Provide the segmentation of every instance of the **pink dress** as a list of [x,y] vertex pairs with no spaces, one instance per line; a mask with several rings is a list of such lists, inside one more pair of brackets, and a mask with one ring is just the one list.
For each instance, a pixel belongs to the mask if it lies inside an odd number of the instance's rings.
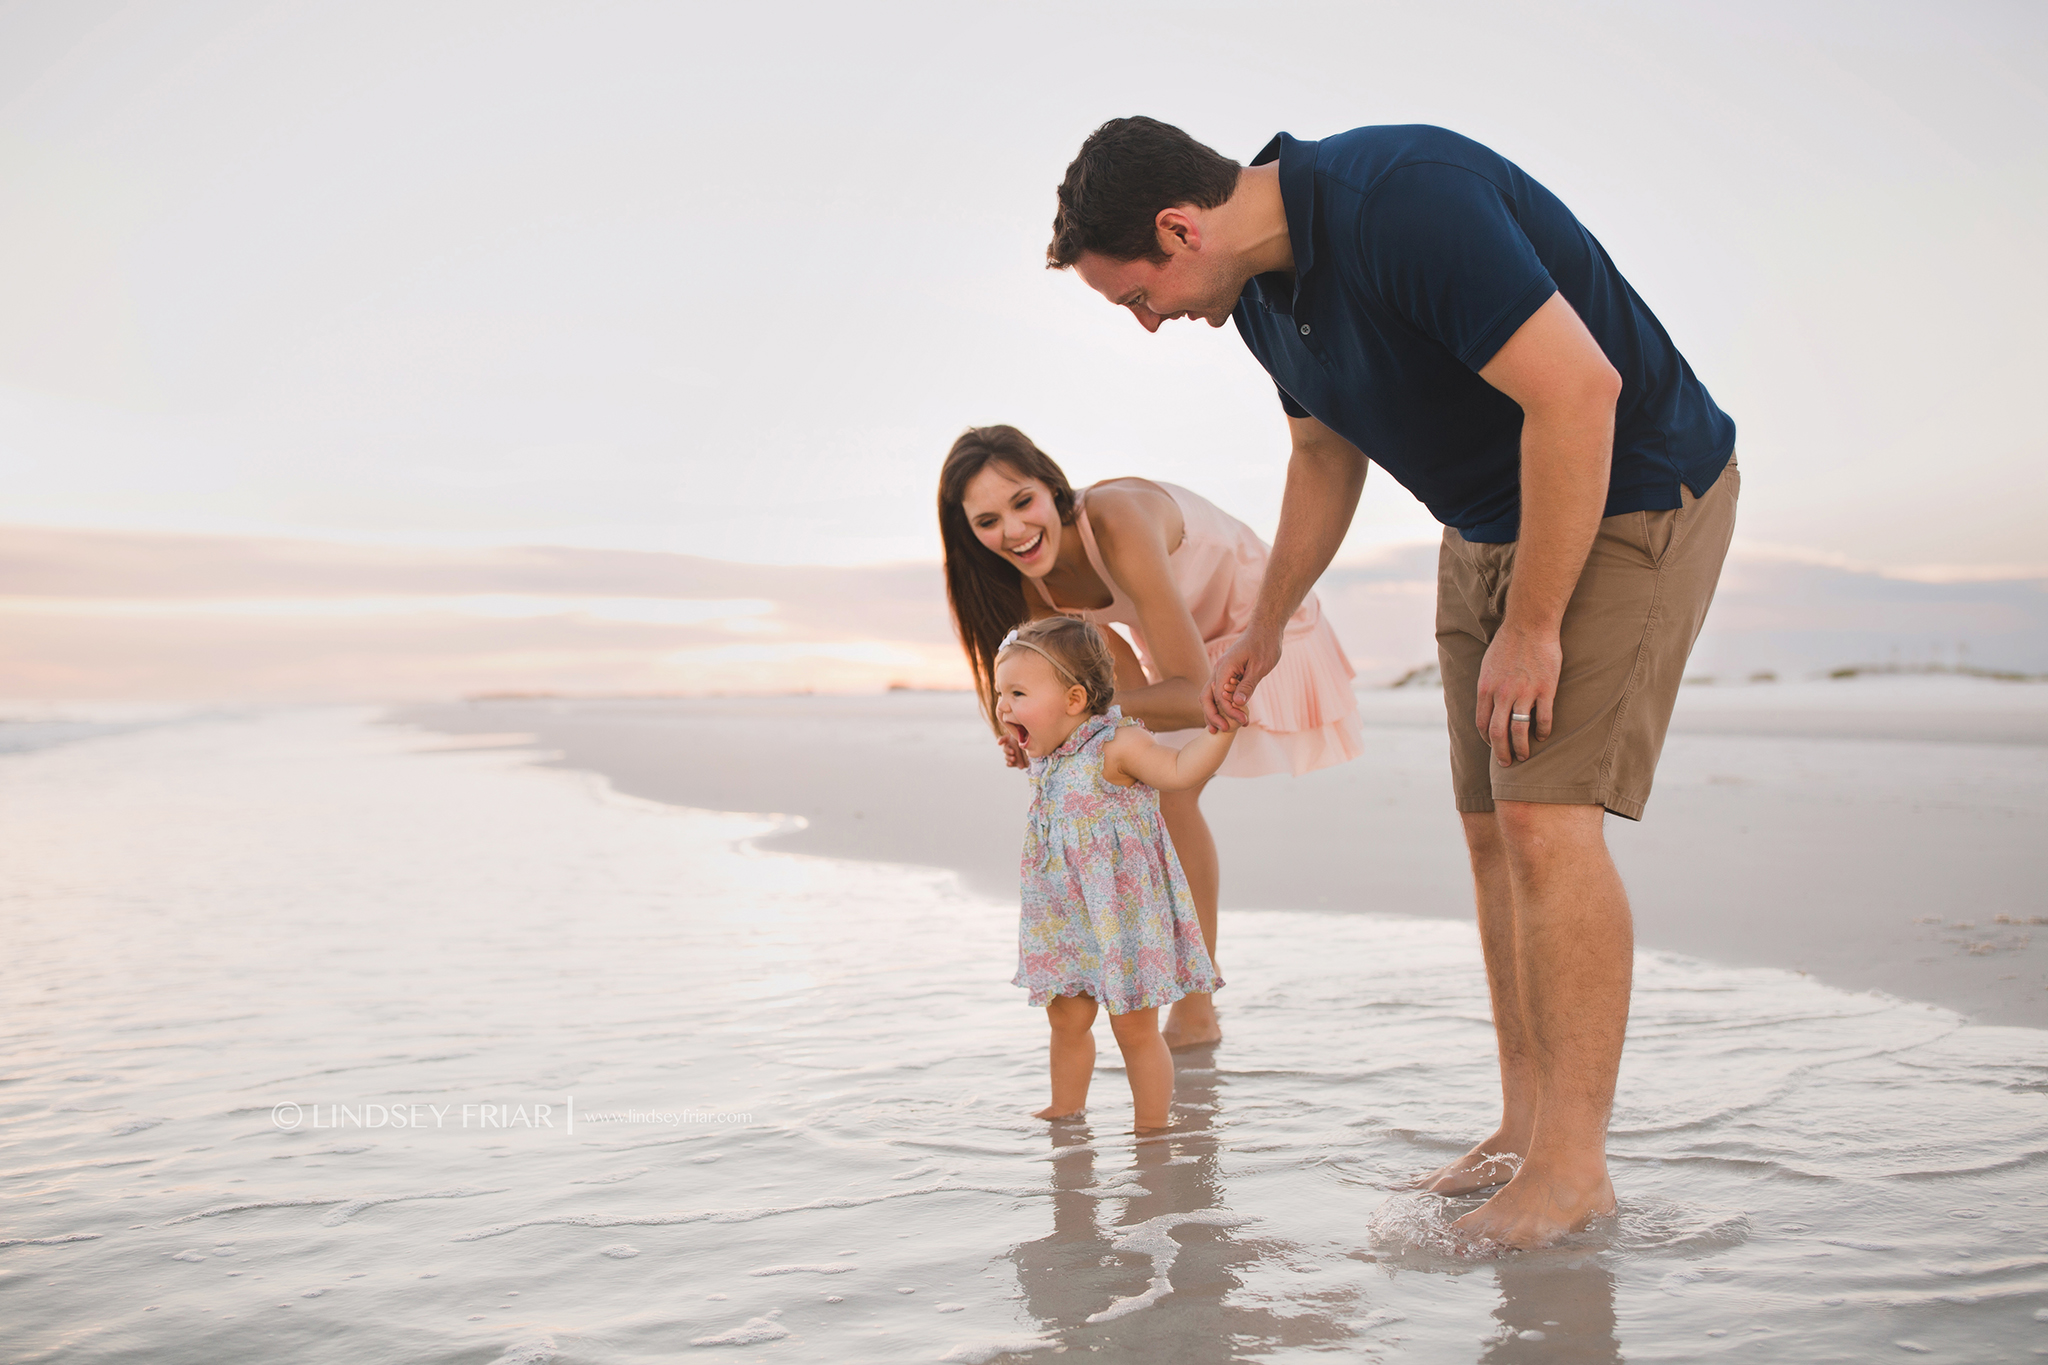
[[[1249,708],[1250,726],[1238,736],[1220,774],[1248,778],[1282,772],[1295,775],[1358,758],[1363,752],[1359,714],[1351,683],[1356,674],[1312,592],[1286,624],[1279,663],[1254,691]],[[1268,560],[1268,548],[1249,527],[1186,488],[1155,481],[1174,501],[1182,515],[1186,534],[1168,558],[1173,578],[1214,665],[1250,623]],[[1030,580],[1052,610],[1104,627],[1112,623],[1126,626],[1149,678],[1161,676],[1143,638],[1136,606],[1106,569],[1089,522],[1085,489],[1077,501],[1076,524],[1090,565],[1114,595],[1109,607],[1091,610],[1061,607],[1040,580]],[[1180,748],[1201,731],[1187,730],[1158,734],[1159,742]]]

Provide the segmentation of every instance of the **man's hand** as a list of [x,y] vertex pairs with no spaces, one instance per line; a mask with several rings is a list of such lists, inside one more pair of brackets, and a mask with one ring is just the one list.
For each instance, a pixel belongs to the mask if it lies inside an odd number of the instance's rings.
[[1478,373],[1522,407],[1520,528],[1504,619],[1483,658],[1474,720],[1503,768],[1529,758],[1532,744],[1549,738],[1562,665],[1561,624],[1601,521],[1612,459],[1615,407],[1622,380],[1563,296],[1554,293]]
[[1256,626],[1244,633],[1218,661],[1203,692],[1203,702],[1209,733],[1228,733],[1233,727],[1249,724],[1248,705],[1255,687],[1277,664],[1281,650],[1280,632],[1262,630]]
[[1541,742],[1551,736],[1553,707],[1562,665],[1562,650],[1557,632],[1526,631],[1505,623],[1495,636],[1484,655],[1478,682],[1475,724],[1490,745],[1500,766],[1507,767],[1530,756],[1532,742]]
[[1248,705],[1254,689],[1280,660],[1284,628],[1340,546],[1362,491],[1369,463],[1364,454],[1314,418],[1289,418],[1291,453],[1279,525],[1249,627],[1214,666],[1203,692],[1203,706],[1211,733],[1249,723]]

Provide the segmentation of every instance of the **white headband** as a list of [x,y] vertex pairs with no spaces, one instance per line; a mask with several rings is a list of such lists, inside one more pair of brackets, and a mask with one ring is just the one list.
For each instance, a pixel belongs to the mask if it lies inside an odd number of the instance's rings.
[[1005,637],[998,648],[997,655],[1013,647],[1018,647],[1028,649],[1039,654],[1051,664],[1062,679],[1068,682],[1070,686],[1080,685],[1078,679],[1068,667],[1050,653],[1031,641],[1019,640],[1017,629],[1012,629]]

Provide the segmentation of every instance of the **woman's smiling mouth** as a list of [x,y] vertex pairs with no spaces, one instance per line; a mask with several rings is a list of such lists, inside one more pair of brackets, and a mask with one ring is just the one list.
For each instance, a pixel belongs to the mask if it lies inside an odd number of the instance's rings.
[[1044,533],[1042,529],[1038,534],[1025,544],[1015,547],[1010,551],[1013,555],[1021,559],[1027,559],[1032,555],[1044,544]]

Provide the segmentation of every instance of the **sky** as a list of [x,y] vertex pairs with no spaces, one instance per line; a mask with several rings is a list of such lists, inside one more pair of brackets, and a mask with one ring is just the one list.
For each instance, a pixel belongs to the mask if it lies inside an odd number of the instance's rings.
[[[1151,337],[1068,275],[1042,269],[1054,184],[1088,130],[1113,115],[1148,112],[1246,160],[1278,129],[1308,138],[1371,122],[1438,122],[1489,143],[1558,193],[1604,243],[1741,429],[1742,553],[1908,583],[2048,578],[2036,523],[2048,490],[2048,439],[2033,420],[2048,285],[2048,10],[2031,4],[1340,4],[715,6],[671,3],[114,3],[0,0],[0,524],[89,559],[114,532],[200,556],[256,537],[417,557],[541,546],[817,568],[931,562],[939,553],[930,502],[939,458],[963,426],[1007,420],[1029,432],[1077,481],[1142,474],[1193,486],[1270,536],[1284,478],[1285,430],[1271,387],[1233,332],[1175,323]],[[1400,488],[1376,473],[1341,563],[1393,562],[1437,528]],[[716,617],[795,649],[791,609]],[[0,577],[0,613],[63,611]],[[254,571],[222,601],[286,600]],[[134,594],[82,608],[76,629],[120,615]],[[940,666],[913,649],[860,675]],[[351,586],[353,620],[376,616],[379,594]],[[460,605],[419,585],[410,614]]]

